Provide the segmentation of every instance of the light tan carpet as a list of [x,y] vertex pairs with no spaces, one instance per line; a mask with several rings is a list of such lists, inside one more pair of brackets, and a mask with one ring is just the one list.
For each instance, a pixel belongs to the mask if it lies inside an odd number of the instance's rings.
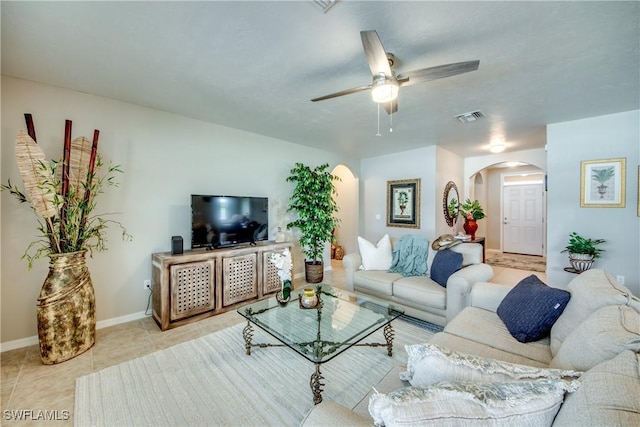
[[498,254],[493,254],[487,258],[486,263],[490,265],[501,267],[542,272],[546,272],[546,257],[506,253],[500,253]]
[[[286,347],[253,348],[251,356],[246,356],[242,334],[243,323],[173,347],[78,378],[76,384],[74,422],[75,426],[160,426],[167,425],[265,426],[298,426],[313,406],[309,380],[315,365]],[[333,400],[352,408],[395,366],[406,363],[405,344],[428,341],[434,332],[397,318],[393,323],[395,334],[393,357],[388,357],[384,348],[354,347],[322,365],[321,370],[325,380],[323,398]],[[273,338],[255,327],[254,342],[275,342]],[[384,342],[382,331],[377,331],[364,342]]]

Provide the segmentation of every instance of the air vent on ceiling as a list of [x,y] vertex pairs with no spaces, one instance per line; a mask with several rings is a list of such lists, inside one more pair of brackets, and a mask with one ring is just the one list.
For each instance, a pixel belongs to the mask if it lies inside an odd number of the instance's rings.
[[467,123],[475,121],[481,119],[485,117],[484,113],[480,110],[475,111],[456,115],[456,119],[462,123]]
[[324,13],[327,13],[335,4],[338,0],[312,0],[313,3],[317,6],[321,8]]

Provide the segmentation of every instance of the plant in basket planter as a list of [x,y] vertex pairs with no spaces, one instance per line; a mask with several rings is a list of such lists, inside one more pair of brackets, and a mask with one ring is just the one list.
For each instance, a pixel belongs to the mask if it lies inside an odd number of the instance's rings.
[[478,226],[476,221],[485,218],[485,214],[478,200],[471,201],[468,197],[464,203],[460,205],[460,212],[465,219],[465,223],[463,225],[466,234],[470,235],[472,240],[475,239],[475,233],[477,230]]
[[306,256],[305,265],[305,271],[306,281],[310,283],[320,283],[323,278],[323,263],[322,256],[325,243],[334,241],[333,231],[339,223],[339,219],[334,217],[334,213],[339,211],[333,197],[337,193],[333,182],[340,179],[327,171],[329,164],[324,164],[313,169],[301,163],[296,163],[294,168],[290,171],[291,175],[285,180],[296,184],[287,210],[297,213],[298,219],[287,224],[287,229],[296,228],[301,232],[300,243],[303,251]]
[[289,301],[292,288],[292,276],[291,272],[292,268],[292,259],[291,254],[288,248],[285,248],[282,253],[276,252],[272,253],[269,258],[270,262],[274,264],[278,271],[277,272],[281,282],[281,290],[277,293],[276,298],[280,304],[285,304]]
[[120,223],[95,214],[97,196],[103,192],[105,186],[117,186],[115,175],[122,172],[118,166],[109,166],[103,171],[105,166],[97,152],[99,131],[94,131],[93,142],[82,136],[71,141],[71,121],[66,121],[63,161],[47,161],[45,154],[37,144],[31,115],[26,114],[28,135],[20,131],[16,141],[16,158],[24,186],[24,192],[10,182],[0,186],[3,191],[8,191],[21,202],[29,202],[37,217],[40,239],[29,244],[22,258],[27,260],[30,269],[36,260],[47,255],[50,260],[49,273],[42,287],[37,302],[37,321],[41,360],[45,364],[56,364],[72,358],[91,348],[95,342],[95,296],[85,257],[87,252],[106,250],[106,230],[110,223],[118,225],[122,230],[123,241],[132,239]]
[[582,237],[576,231],[569,234],[569,243],[561,253],[568,252],[570,262],[573,268],[578,271],[585,271],[590,269],[595,259],[600,258],[601,254],[604,250],[596,246],[606,242],[604,239],[594,239]]

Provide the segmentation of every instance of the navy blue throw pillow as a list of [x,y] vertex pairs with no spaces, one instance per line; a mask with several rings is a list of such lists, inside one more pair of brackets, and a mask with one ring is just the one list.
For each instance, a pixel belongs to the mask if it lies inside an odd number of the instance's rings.
[[548,335],[553,325],[562,313],[570,299],[570,292],[561,289],[549,287],[535,275],[531,275],[522,280],[508,293],[500,304],[497,310],[498,315],[514,338],[523,343],[539,340]]
[[452,274],[461,268],[463,259],[462,254],[445,249],[437,252],[432,262],[430,273],[430,278],[445,288],[448,280],[448,279]]

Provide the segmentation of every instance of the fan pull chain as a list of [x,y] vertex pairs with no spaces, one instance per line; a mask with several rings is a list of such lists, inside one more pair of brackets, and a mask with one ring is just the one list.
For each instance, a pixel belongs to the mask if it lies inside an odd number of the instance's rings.
[[394,132],[393,131],[393,101],[390,101],[390,133]]
[[381,136],[380,131],[380,104],[377,104],[377,132],[376,136]]

